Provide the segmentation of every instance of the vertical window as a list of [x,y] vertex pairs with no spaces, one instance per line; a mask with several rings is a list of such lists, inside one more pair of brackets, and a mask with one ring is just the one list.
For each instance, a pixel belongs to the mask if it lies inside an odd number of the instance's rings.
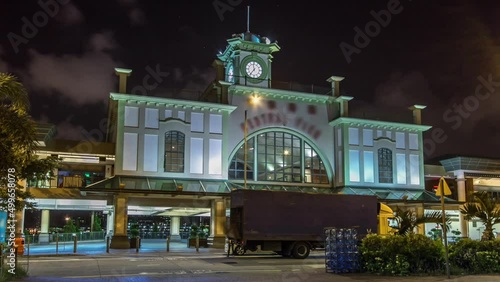
[[419,156],[417,155],[410,155],[410,184],[417,185],[421,184],[420,183],[420,165]]
[[138,123],[139,112],[139,108],[137,107],[125,106],[124,117],[124,126],[134,127],[138,127],[139,121]]
[[173,117],[172,116],[172,110],[165,110],[165,119]]
[[349,128],[349,144],[352,145],[359,145],[359,128]]
[[397,166],[396,164],[397,174],[397,184],[405,184],[407,183],[406,166],[406,154],[396,154],[396,160]]
[[360,180],[360,160],[359,151],[357,150],[350,150],[349,153],[349,175],[350,181],[355,182],[359,182]]
[[343,165],[344,167],[343,160],[343,154],[342,150],[339,150],[338,153],[338,165],[337,163],[338,169],[338,180],[341,184],[344,180],[343,179]]
[[204,132],[204,114],[202,113],[191,113],[191,131],[194,132]]
[[337,144],[338,146],[342,146],[342,132],[340,128],[338,128],[337,131]]
[[379,179],[379,183],[393,183],[393,165],[392,152],[390,149],[386,148],[382,148],[378,149],[378,159]]
[[365,151],[363,152],[364,172],[364,182],[369,182],[373,183],[374,181],[374,153],[370,151]]
[[168,131],[165,136],[165,165],[164,163],[165,172],[184,172],[184,156],[185,140],[185,136],[182,132],[176,131]]
[[185,112],[183,111],[178,111],[177,116],[177,118],[184,121],[185,119]]
[[418,134],[412,133],[410,133],[409,136],[409,148],[412,150],[418,150]]
[[222,115],[212,114],[210,114],[209,132],[212,133],[221,134],[222,132]]
[[396,135],[396,148],[401,149],[405,149],[406,147],[405,137],[405,133],[401,132],[397,132]]
[[373,146],[373,130],[371,129],[363,129],[363,145],[366,146]]
[[159,110],[157,109],[150,108],[146,108],[145,113],[145,128],[158,128],[159,126]]
[[190,173],[194,173],[201,174],[203,173],[204,155],[204,139],[200,138],[191,138],[190,143]]

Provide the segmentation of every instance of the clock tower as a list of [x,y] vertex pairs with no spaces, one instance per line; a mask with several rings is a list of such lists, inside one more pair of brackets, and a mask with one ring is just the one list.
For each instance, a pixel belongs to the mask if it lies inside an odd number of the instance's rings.
[[234,84],[270,88],[271,84],[271,73],[272,53],[281,50],[276,42],[271,42],[269,38],[260,36],[249,32],[238,34],[233,34],[232,38],[227,40],[228,44],[225,51],[218,55],[218,59],[223,62],[225,71],[225,81]]

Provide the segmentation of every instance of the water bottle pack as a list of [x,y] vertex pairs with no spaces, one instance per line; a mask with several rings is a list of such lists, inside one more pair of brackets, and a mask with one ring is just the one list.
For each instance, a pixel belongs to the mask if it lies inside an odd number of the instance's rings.
[[357,271],[359,269],[358,258],[358,236],[356,228],[325,228],[325,264],[327,272],[341,273]]

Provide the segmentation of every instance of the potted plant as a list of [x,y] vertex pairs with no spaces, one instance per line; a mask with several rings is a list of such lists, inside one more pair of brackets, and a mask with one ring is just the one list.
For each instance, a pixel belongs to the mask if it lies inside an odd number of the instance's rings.
[[[139,228],[139,224],[136,222],[132,222],[130,226],[130,239],[129,237],[130,248],[137,248],[137,237],[138,237],[140,233]],[[139,237],[139,246],[138,246],[140,249],[141,240]]]
[[208,247],[208,227],[202,226],[198,226],[194,223],[191,227],[190,234],[188,241],[188,247],[195,247],[196,245],[196,239],[198,236],[199,243],[199,247]]

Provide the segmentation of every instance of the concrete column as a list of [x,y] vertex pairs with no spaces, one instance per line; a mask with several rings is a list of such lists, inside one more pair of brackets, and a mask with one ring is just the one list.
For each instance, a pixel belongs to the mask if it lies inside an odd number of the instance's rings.
[[111,240],[110,247],[112,249],[126,249],[130,248],[129,240],[127,235],[128,221],[128,197],[121,195],[115,195],[114,200],[114,207],[115,211],[114,218],[114,233]]
[[[416,213],[417,217],[419,217],[423,216],[425,211],[423,205],[421,206],[417,206],[416,209]],[[417,226],[417,234],[420,234],[425,235],[425,224],[421,224]]]
[[211,210],[211,223],[210,232],[213,239],[213,243],[212,247],[219,248],[223,249],[225,245],[226,233],[225,235],[226,217],[226,204],[224,199],[217,199],[212,201]]
[[109,178],[112,177],[112,165],[106,165],[105,168],[105,178]]
[[180,231],[180,217],[178,216],[172,216],[170,220],[170,230],[171,240],[174,241],[179,241],[181,240]]
[[[458,201],[463,202],[467,201],[466,200],[466,181],[464,173],[465,172],[460,170],[455,172],[455,175],[457,179],[457,181]],[[460,212],[459,219],[460,228],[461,236],[464,237],[469,237],[468,221],[464,219],[466,218]],[[460,209],[464,206],[460,205],[459,209]]]
[[107,215],[107,221],[106,232],[107,236],[111,236],[113,235],[114,219],[114,213],[113,211],[109,211]]
[[42,210],[41,219],[41,232],[39,236],[39,243],[49,243],[49,230],[50,214],[50,210]]

